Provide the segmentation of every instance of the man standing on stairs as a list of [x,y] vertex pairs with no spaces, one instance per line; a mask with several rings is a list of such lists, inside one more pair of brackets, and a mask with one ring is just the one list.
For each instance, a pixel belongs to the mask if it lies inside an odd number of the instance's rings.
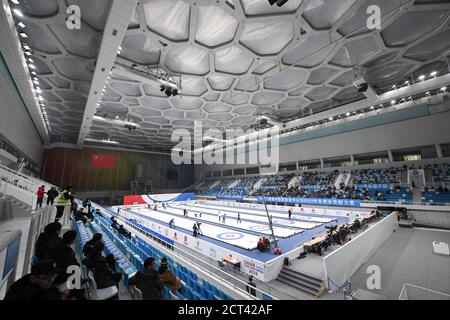
[[38,205],[41,209],[42,207],[43,200],[45,193],[45,187],[46,186],[42,185],[38,188],[36,195],[37,193],[37,207]]
[[253,281],[253,276],[250,276],[249,279],[248,285],[246,287],[247,292],[255,297],[256,297],[256,290],[253,288],[256,288],[256,284]]
[[60,220],[64,213],[64,209],[67,205],[71,205],[70,196],[71,186],[67,186],[61,193],[57,199],[56,202],[56,207],[57,211],[56,213],[55,222],[57,222]]
[[54,204],[54,200],[59,194],[55,187],[50,187],[52,188],[48,191],[47,192],[47,205],[52,205]]

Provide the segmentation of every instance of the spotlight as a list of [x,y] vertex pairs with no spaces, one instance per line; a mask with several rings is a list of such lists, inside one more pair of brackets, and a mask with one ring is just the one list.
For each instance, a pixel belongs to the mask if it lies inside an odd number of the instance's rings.
[[163,85],[160,86],[160,91],[163,92],[166,90],[165,86]]
[[178,90],[174,89],[172,91],[172,96],[177,96],[178,94]]
[[368,85],[367,83],[363,83],[357,86],[358,90],[358,92],[366,92],[368,89]]
[[169,97],[172,95],[172,91],[170,87],[169,87],[165,90],[165,94]]
[[15,8],[14,10],[13,8],[13,12],[19,17],[23,17],[23,15],[21,11],[19,9]]

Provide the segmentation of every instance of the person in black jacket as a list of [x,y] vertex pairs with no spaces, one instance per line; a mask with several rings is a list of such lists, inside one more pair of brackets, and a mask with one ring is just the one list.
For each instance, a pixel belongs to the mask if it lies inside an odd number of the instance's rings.
[[[64,286],[68,279],[71,274],[73,274],[73,271],[69,273],[67,271],[70,266],[79,266],[75,253],[72,247],[75,242],[77,235],[76,231],[72,230],[66,231],[63,236],[62,241],[58,241],[51,245],[45,258],[55,261],[57,267],[60,271],[53,283],[57,286]],[[69,299],[85,300],[85,290],[80,288],[69,290]]]
[[28,300],[62,300],[67,294],[67,290],[59,290],[53,287],[53,283],[59,271],[54,260],[41,260],[31,268],[31,273],[26,275],[12,284],[3,300],[20,300],[24,301]]
[[136,275],[129,279],[129,284],[135,286],[142,291],[143,300],[161,300],[162,298],[163,285],[160,279],[159,273],[154,269],[154,258],[150,257],[144,261],[144,266],[143,270],[137,272]]
[[61,238],[59,236],[62,226],[59,222],[52,222],[44,227],[44,232],[39,235],[35,245],[35,257],[39,260],[43,260],[49,248],[53,243],[57,241],[61,241]]
[[249,279],[248,285],[246,287],[247,292],[252,295],[256,297],[256,290],[253,288],[256,288],[256,284],[253,281],[253,276],[250,276]]
[[54,200],[59,194],[55,187],[51,187],[51,189],[47,191],[47,205],[52,205],[54,204]]
[[74,243],[77,236],[76,230],[70,230],[65,232],[63,236],[62,241],[57,241],[50,245],[49,249],[46,256],[46,259],[50,259],[55,261],[57,268],[61,270],[54,282],[56,284],[61,284],[65,283],[69,275],[66,272],[68,267],[74,265],[79,266],[75,253],[71,247]]
[[87,214],[89,215],[91,212],[91,203],[89,199],[85,199],[87,200],[83,201],[82,205],[86,210],[87,208]]
[[88,221],[88,218],[85,211],[83,207],[82,207],[79,209],[74,211],[73,214],[76,222],[77,221],[82,221],[85,226]]
[[94,245],[94,249],[92,253],[85,259],[83,261],[84,264],[93,271],[95,281],[98,289],[102,289],[107,288],[113,286],[117,286],[117,288],[122,275],[121,273],[117,273],[108,262],[106,258],[102,254],[105,245],[101,242],[99,242]]
[[94,234],[92,239],[87,242],[86,243],[83,248],[83,252],[85,257],[87,257],[93,252],[95,244],[102,241],[102,235],[101,233],[98,233]]

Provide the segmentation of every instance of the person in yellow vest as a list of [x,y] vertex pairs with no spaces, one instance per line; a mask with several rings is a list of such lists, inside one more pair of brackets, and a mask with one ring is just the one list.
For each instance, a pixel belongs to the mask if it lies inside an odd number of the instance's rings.
[[64,214],[64,210],[65,206],[67,206],[71,204],[70,199],[70,192],[72,187],[71,186],[67,186],[60,194],[57,199],[55,204],[57,211],[56,213],[55,222],[58,222]]

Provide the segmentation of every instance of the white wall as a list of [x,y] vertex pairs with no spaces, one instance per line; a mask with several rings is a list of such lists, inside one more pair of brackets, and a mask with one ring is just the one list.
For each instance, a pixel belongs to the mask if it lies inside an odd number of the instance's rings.
[[41,165],[43,154],[43,147],[42,142],[37,132],[34,127],[30,117],[27,113],[25,105],[22,102],[6,66],[0,55],[0,134],[4,136],[14,147],[18,149],[38,165]]
[[398,227],[396,213],[392,213],[381,221],[372,226],[354,239],[339,248],[323,258],[324,268],[327,288],[335,291],[339,288],[343,287],[348,279],[357,271],[360,266],[366,262],[395,231]]
[[[376,152],[435,144],[440,143],[446,143],[450,142],[450,111],[446,111],[419,118],[377,126],[315,139],[303,141],[281,146],[279,158],[281,163],[285,163],[298,161],[351,155]],[[241,168],[245,165],[225,165],[221,166],[213,165],[196,165],[196,179],[199,179],[201,172],[217,170],[224,170],[234,168]]]

